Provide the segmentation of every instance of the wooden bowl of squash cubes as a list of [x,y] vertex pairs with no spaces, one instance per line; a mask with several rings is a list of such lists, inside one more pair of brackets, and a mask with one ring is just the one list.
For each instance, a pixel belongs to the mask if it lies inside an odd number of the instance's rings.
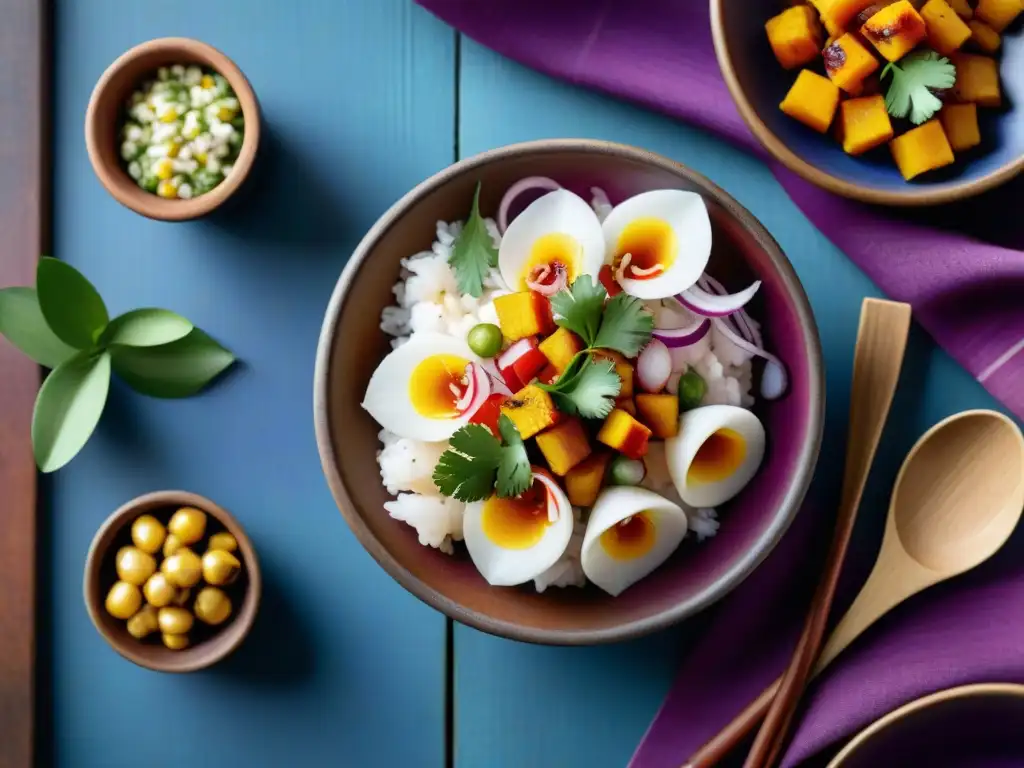
[[938,205],[971,197],[1009,181],[1024,169],[1024,0],[711,0],[713,37],[721,70],[742,117],[767,150],[789,169],[818,186],[848,198],[888,206]]

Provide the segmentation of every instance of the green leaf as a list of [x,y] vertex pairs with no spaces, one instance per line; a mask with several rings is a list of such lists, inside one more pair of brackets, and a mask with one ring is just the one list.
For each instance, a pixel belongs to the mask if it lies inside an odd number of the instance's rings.
[[607,293],[600,283],[595,283],[589,275],[581,275],[575,279],[570,287],[559,292],[551,298],[551,304],[557,324],[579,335],[588,347],[592,346],[598,333]]
[[951,89],[956,83],[956,68],[948,59],[933,51],[921,51],[907,56],[898,63],[889,63],[881,72],[881,79],[891,78],[885,97],[886,107],[890,115],[900,118],[908,117],[916,125],[924,123],[941,109],[942,102],[933,91]]
[[487,428],[481,425],[469,424],[456,431],[450,439],[450,448],[442,454],[433,472],[433,481],[442,494],[464,502],[482,501],[490,497],[494,490],[495,477],[502,459],[502,446]]
[[449,263],[455,274],[460,291],[475,297],[480,297],[483,292],[483,281],[490,268],[497,266],[498,252],[479,212],[479,198],[481,185],[478,181],[474,194],[471,211],[465,225],[453,244],[449,259]]
[[145,308],[127,312],[112,320],[101,335],[99,342],[102,346],[113,344],[135,347],[151,347],[169,344],[185,337],[194,329],[192,323],[185,318],[171,311],[157,308]]
[[235,361],[235,356],[200,329],[195,327],[187,336],[171,343],[159,346],[135,347],[113,345],[109,348],[114,370],[128,385],[140,393],[159,398],[180,398],[192,396],[202,389]]
[[636,357],[644,346],[650,341],[654,327],[654,319],[641,300],[621,292],[611,299],[605,307],[601,325],[592,347],[617,351],[628,358]]
[[499,431],[506,444],[502,449],[497,476],[497,494],[502,497],[517,497],[532,486],[533,475],[528,454],[520,434],[514,423],[507,415],[501,413],[498,424]]
[[552,392],[552,396],[561,411],[586,418],[605,418],[615,406],[615,400],[621,389],[621,380],[614,367],[614,363],[608,360],[596,360],[588,355],[577,374],[565,384],[563,388]]
[[92,284],[72,266],[55,258],[45,257],[38,262],[36,288],[42,313],[55,335],[67,344],[77,349],[91,349],[109,320],[109,315],[102,299]]
[[36,290],[29,287],[12,287],[0,290],[0,333],[22,352],[37,363],[50,368],[55,368],[75,355],[76,350],[59,339],[49,327],[41,311]]
[[105,406],[109,388],[111,364],[110,356],[105,352],[95,356],[82,352],[55,368],[44,381],[36,399],[31,430],[33,448],[38,468],[45,473],[56,471],[72,460],[86,443],[96,427]]

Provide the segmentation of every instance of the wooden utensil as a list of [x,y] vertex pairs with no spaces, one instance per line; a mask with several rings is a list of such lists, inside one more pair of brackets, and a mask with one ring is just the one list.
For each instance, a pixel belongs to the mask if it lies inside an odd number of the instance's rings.
[[897,386],[906,348],[912,312],[909,304],[868,298],[863,301],[854,358],[846,457],[841,499],[832,541],[824,569],[809,610],[801,638],[762,726],[744,764],[744,768],[766,768],[774,763],[785,744],[790,724],[819,652],[837,585],[863,493]]
[[[831,634],[812,672],[815,677],[864,631],[895,606],[924,589],[976,567],[996,553],[1015,529],[1024,507],[1024,434],[1010,418],[992,410],[972,410],[950,416],[927,431],[910,451],[896,479],[881,549],[871,574],[849,610]],[[757,724],[768,708],[781,682],[777,680],[715,737],[690,758],[685,768],[709,767],[721,758]]]

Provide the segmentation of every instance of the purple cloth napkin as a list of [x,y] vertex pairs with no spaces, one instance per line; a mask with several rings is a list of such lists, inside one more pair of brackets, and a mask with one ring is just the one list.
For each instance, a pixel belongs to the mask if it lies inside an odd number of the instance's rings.
[[[1024,197],[1024,179],[978,199],[935,211],[886,212],[836,197],[808,184],[769,159],[740,119],[716,65],[706,0],[417,0],[420,4],[473,39],[517,61],[550,75],[634,101],[707,129],[768,161],[778,179],[803,212],[890,297],[912,303],[916,318],[944,348],[1020,418],[1024,414],[1024,221],[1007,213]],[[816,683],[783,764],[791,767],[818,755],[885,712],[920,695],[961,683],[995,680],[1024,682],[1024,570],[1019,565],[1024,543],[1019,536],[985,568],[918,596],[847,651]],[[633,758],[631,768],[676,768],[780,673],[792,649],[804,604],[786,597],[806,592],[799,564],[805,563],[812,538],[822,536],[822,516],[802,514],[772,556],[718,608],[714,623],[684,663],[675,684]]]

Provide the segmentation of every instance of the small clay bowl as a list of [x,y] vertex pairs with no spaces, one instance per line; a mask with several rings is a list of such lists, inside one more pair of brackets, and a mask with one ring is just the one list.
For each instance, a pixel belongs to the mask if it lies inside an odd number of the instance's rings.
[[[246,181],[256,156],[260,135],[260,110],[254,91],[240,69],[224,54],[207,44],[189,38],[161,38],[142,43],[123,54],[107,68],[94,88],[86,113],[85,136],[89,157],[95,172],[106,190],[121,204],[148,218],[165,221],[184,221],[204,216],[223,204]],[[244,136],[239,155],[229,176],[209,192],[186,200],[162,198],[139,187],[126,171],[120,155],[118,132],[123,121],[125,103],[136,87],[156,74],[157,68],[175,64],[208,67],[226,78],[238,99],[244,120]]]
[[[238,521],[222,507],[199,495],[183,491],[158,491],[138,497],[126,503],[107,518],[94,537],[87,555],[83,582],[85,604],[92,621],[103,638],[123,657],[142,667],[163,672],[192,672],[211,666],[229,655],[241,644],[252,628],[261,598],[261,577],[258,560],[251,541]],[[115,556],[120,547],[131,545],[130,529],[133,522],[143,514],[151,514],[165,524],[175,509],[187,506],[202,510],[208,515],[208,532],[213,523],[234,536],[238,544],[237,555],[242,562],[242,572],[237,582],[226,589],[231,597],[233,610],[227,622],[218,627],[206,627],[197,621],[200,630],[189,633],[194,644],[183,650],[170,650],[161,643],[156,635],[140,640],[129,635],[124,621],[107,614],[104,603],[109,590],[116,580]]]

